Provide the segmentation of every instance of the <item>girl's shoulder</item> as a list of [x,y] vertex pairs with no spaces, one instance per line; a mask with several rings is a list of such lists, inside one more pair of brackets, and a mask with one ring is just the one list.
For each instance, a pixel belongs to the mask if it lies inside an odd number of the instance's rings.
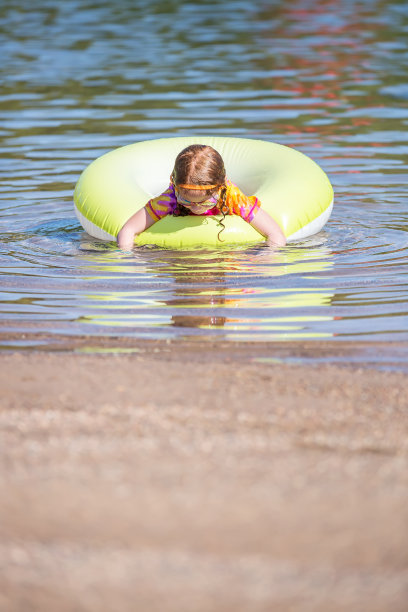
[[237,185],[228,180],[226,182],[227,187],[225,201],[230,213],[241,216],[245,221],[251,222],[256,212],[260,206],[260,202],[256,196],[246,196]]
[[226,194],[227,198],[240,197],[246,197],[245,195],[237,185],[228,179],[226,179],[225,183],[227,188],[226,190]]
[[159,195],[154,198],[152,198],[153,200],[170,202],[176,204],[177,200],[175,193],[175,189],[173,185],[169,183],[169,186]]
[[228,195],[233,191],[236,186],[228,179],[225,180],[226,190],[226,195]]
[[[175,192],[175,188],[173,184],[171,183],[170,183],[166,190],[160,195],[170,197],[176,199]],[[159,195],[158,197],[160,197]]]
[[175,194],[174,186],[171,183],[168,188],[163,192],[159,195],[150,199],[147,203],[145,207],[150,216],[156,221],[165,216],[173,213],[177,205],[177,200]]

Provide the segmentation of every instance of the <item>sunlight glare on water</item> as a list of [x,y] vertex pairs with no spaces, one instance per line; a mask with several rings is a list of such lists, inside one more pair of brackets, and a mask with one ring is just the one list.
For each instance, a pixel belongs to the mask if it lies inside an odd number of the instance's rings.
[[[158,338],[198,336],[231,340],[357,339],[408,340],[407,259],[407,219],[408,88],[406,83],[408,11],[406,1],[313,2],[179,1],[52,1],[5,0],[0,6],[2,49],[0,108],[1,117],[0,220],[1,323],[3,333],[34,332]],[[264,245],[191,251],[141,248],[129,255],[86,235],[73,213],[72,192],[80,173],[93,159],[116,147],[151,138],[197,134],[257,138],[292,146],[313,158],[328,174],[335,189],[335,207],[330,221],[319,235],[277,251]]]

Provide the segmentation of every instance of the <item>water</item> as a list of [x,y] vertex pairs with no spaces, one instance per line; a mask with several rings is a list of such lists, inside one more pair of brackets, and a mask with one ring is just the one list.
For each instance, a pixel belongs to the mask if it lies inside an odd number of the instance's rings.
[[[407,189],[408,115],[407,59],[408,5],[404,0],[258,2],[215,0],[211,2],[156,1],[48,0],[2,0],[0,11],[2,53],[0,103],[1,124],[0,251],[2,348],[36,346],[35,333],[146,338],[203,338],[246,341],[319,339],[404,341],[408,339],[407,265],[408,227]],[[319,235],[276,252],[265,246],[188,251],[142,248],[129,255],[86,235],[73,215],[72,192],[81,170],[93,159],[118,146],[156,137],[199,134],[258,138],[291,146],[309,155],[328,173],[335,190],[335,208],[329,223]]]

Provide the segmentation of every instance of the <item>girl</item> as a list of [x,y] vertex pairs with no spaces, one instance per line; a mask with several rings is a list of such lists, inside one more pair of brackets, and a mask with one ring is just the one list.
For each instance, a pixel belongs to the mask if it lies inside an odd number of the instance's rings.
[[196,144],[188,147],[181,151],[176,159],[173,171],[170,178],[170,185],[164,193],[148,201],[146,205],[129,219],[118,233],[117,242],[120,249],[131,250],[134,245],[135,235],[139,234],[166,215],[171,214],[178,216],[191,215],[220,215],[235,214],[240,216],[249,223],[259,232],[266,237],[269,243],[279,246],[283,246],[287,243],[285,237],[279,226],[268,213],[260,208],[260,201],[254,196],[246,197],[239,188],[226,179],[224,164],[221,155],[210,146]]

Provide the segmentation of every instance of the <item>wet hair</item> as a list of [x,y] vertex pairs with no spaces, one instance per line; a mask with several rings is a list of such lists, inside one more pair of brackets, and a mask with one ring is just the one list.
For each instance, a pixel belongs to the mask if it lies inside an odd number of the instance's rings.
[[[206,145],[195,144],[187,147],[180,152],[177,156],[171,178],[176,188],[179,185],[194,185],[203,186],[207,185],[211,186],[216,185],[216,187],[211,187],[207,190],[204,189],[200,190],[204,198],[209,198],[220,189],[219,197],[216,205],[223,217],[220,223],[222,227],[217,237],[221,241],[220,234],[225,228],[223,221],[229,212],[226,202],[226,174],[223,160],[220,154],[210,146]],[[184,216],[193,214],[187,208],[178,203],[174,214],[176,216]],[[198,193],[193,189],[187,189],[183,188],[187,198]]]

